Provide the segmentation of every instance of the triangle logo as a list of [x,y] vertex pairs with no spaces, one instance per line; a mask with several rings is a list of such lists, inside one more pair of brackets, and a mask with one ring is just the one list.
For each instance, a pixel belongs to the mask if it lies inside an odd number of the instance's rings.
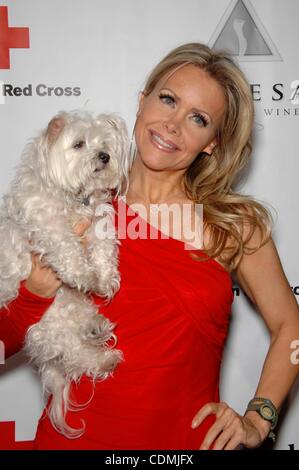
[[216,49],[227,50],[239,60],[244,61],[281,61],[282,59],[277,49],[254,9],[249,0],[232,0],[220,21],[214,33],[209,42],[209,46]]

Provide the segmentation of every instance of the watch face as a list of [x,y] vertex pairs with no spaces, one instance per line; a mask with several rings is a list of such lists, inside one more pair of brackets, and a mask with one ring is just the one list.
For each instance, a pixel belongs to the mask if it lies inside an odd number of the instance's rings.
[[262,415],[265,419],[270,420],[273,418],[274,414],[273,410],[268,405],[264,404],[260,407],[260,411]]

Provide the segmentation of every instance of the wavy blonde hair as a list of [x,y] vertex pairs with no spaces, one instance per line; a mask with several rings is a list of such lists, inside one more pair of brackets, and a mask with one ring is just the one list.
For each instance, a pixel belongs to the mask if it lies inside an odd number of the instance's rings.
[[[229,271],[236,269],[244,253],[250,253],[255,251],[269,239],[271,233],[272,219],[271,213],[260,203],[249,196],[243,195],[233,191],[232,187],[241,169],[248,163],[252,148],[251,141],[251,136],[254,114],[253,102],[250,87],[243,73],[228,54],[224,52],[215,51],[206,46],[199,43],[189,43],[172,50],[153,70],[146,82],[143,93],[148,96],[162,78],[189,64],[199,67],[221,85],[226,101],[226,111],[217,133],[217,145],[210,156],[204,153],[198,155],[184,175],[184,185],[187,196],[196,203],[203,204],[204,212],[204,229],[208,227],[211,238],[209,247],[204,250],[209,257],[217,258]],[[249,243],[257,229],[259,234],[257,243]]]

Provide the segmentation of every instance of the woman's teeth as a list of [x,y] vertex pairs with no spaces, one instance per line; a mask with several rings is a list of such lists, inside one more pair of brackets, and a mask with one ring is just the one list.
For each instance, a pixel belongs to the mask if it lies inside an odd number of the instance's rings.
[[153,140],[159,144],[161,146],[167,149],[171,150],[175,150],[176,148],[176,146],[172,145],[167,143],[157,135],[156,134],[152,134],[152,136]]

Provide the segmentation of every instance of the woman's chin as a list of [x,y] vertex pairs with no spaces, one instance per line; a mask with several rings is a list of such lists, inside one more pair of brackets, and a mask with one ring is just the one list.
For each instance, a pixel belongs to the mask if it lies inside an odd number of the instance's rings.
[[141,169],[143,167],[148,170],[160,172],[158,171],[170,171],[172,170],[174,166],[174,162],[169,160],[169,156],[150,154],[150,152],[147,156],[146,154],[141,156],[137,154],[135,161],[136,167],[140,168]]
[[165,161],[161,161],[161,158],[155,158],[151,157],[149,158],[144,158],[140,159],[140,161],[141,165],[152,171],[157,171],[170,170],[170,168],[168,164],[167,166]]
[[167,167],[164,165],[151,162],[143,162],[144,168],[145,166],[148,170],[160,172],[158,171],[169,171],[170,169],[167,165]]

